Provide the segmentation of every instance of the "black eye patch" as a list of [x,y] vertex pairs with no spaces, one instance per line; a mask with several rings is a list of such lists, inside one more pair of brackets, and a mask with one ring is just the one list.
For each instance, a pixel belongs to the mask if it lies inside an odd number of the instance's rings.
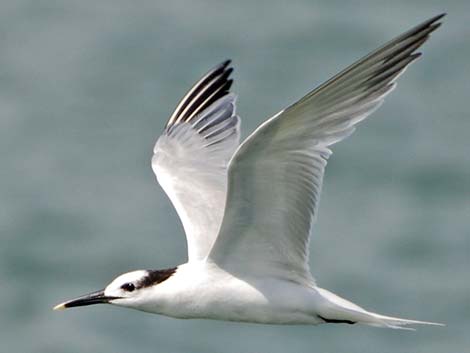
[[137,284],[137,288],[141,288],[150,287],[154,285],[158,284],[166,280],[170,277],[175,273],[177,268],[168,268],[170,269],[158,270],[147,270],[147,276],[146,276],[140,280]]
[[132,283],[126,283],[122,285],[121,288],[122,289],[128,292],[131,292],[135,290],[135,285]]

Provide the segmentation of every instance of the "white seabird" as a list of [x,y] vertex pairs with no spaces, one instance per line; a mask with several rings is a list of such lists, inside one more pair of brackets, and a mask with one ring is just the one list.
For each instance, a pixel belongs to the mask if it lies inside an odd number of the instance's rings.
[[54,310],[101,303],[106,303],[179,318],[199,318],[271,324],[359,323],[373,326],[399,328],[409,324],[436,324],[386,316],[368,311],[318,286],[311,274],[308,263],[309,235],[316,216],[324,170],[331,152],[329,146],[352,134],[356,125],[380,106],[386,96],[394,89],[396,78],[421,55],[416,51],[440,25],[442,13],[417,26],[361,59],[261,125],[239,146],[240,120],[235,111],[236,96],[229,92],[232,83],[230,61],[218,65],[201,78],[184,97],[170,118],[162,135],[155,145],[152,166],[158,180],[173,204],[183,224],[187,239],[188,262],[171,269],[133,271],[119,276],[104,289],[57,305]]

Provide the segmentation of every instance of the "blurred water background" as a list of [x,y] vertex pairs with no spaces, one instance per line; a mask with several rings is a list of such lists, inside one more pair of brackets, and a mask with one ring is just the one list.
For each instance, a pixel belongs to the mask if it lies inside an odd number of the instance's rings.
[[[0,352],[172,352],[256,353],[261,352],[462,353],[470,348],[470,164],[469,147],[470,1],[256,1],[123,1],[3,0],[0,4],[0,311]],[[364,54],[420,22],[443,11],[449,12],[443,25],[423,48],[424,56],[400,78],[398,89],[389,96],[385,104],[348,139],[335,147],[327,171],[318,221],[311,244],[311,266],[319,284],[369,309],[398,316],[447,323],[446,328],[422,327],[413,332],[333,325],[315,327],[257,325],[198,320],[184,321],[103,305],[54,313],[51,307],[61,301],[102,287],[120,273],[141,268],[166,268],[186,261],[185,239],[176,213],[156,182],[150,167],[152,146],[180,97],[200,75],[222,60],[232,57],[236,70],[234,74],[244,137],[264,120]]]

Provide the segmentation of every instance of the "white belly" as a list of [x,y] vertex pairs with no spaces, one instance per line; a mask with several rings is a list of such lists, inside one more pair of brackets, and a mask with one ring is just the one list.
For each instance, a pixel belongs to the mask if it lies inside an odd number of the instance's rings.
[[316,306],[322,299],[314,288],[310,288],[293,282],[270,278],[238,278],[215,267],[208,268],[207,265],[194,266],[185,264],[179,267],[176,273],[172,277],[149,290],[147,298],[137,309],[179,318],[196,318],[278,324],[315,324],[323,322],[316,314]]

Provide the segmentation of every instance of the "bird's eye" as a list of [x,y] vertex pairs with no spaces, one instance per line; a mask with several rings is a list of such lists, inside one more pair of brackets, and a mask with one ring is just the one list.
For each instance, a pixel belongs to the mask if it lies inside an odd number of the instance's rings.
[[126,283],[122,285],[121,288],[122,289],[126,291],[131,292],[135,290],[135,287],[133,283]]

